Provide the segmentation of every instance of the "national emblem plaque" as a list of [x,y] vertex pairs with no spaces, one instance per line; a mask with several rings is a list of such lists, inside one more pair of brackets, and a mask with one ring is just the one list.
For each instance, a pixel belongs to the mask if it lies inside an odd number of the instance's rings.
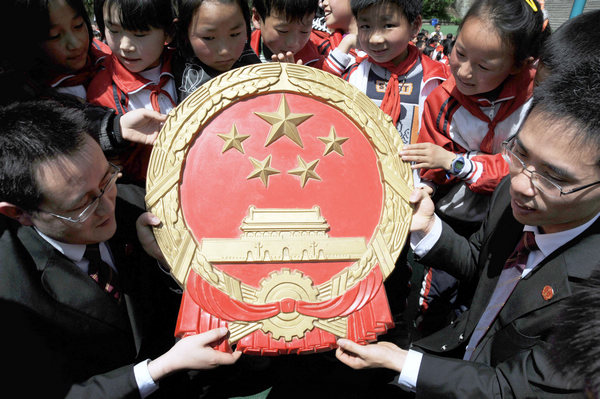
[[176,329],[176,336],[194,334],[225,325],[230,329],[229,340],[219,345],[221,351],[229,351],[234,343],[243,353],[268,355],[322,351],[336,347],[336,337],[346,337],[360,343],[370,342],[393,325],[383,282],[392,271],[407,237],[412,211],[408,200],[412,187],[411,167],[397,156],[403,143],[391,120],[363,93],[335,76],[310,67],[281,63],[266,63],[234,69],[209,81],[171,112],[153,148],[147,175],[147,206],[164,223],[153,231],[177,281],[185,288]]

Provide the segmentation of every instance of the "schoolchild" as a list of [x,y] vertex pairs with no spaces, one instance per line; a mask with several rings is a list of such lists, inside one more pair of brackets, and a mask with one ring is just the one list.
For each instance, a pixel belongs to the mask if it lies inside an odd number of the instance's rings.
[[[359,47],[368,54],[350,66],[342,76],[365,94],[391,118],[399,133],[399,143],[407,144],[416,141],[421,121],[421,112],[426,96],[449,76],[449,71],[443,64],[433,61],[422,53],[410,40],[417,35],[421,27],[421,12],[422,2],[418,0],[351,0],[351,7],[357,21]],[[406,274],[411,270],[417,273],[424,268],[413,262],[411,253],[404,251],[398,262],[398,266],[386,281],[387,290],[394,293],[390,297],[390,307],[398,326],[391,335],[400,337],[404,335],[404,324],[399,319],[410,318],[410,311],[405,311],[407,299],[408,283],[412,278]],[[418,180],[418,173],[414,173],[414,177]]]
[[[0,36],[9,37],[19,31],[19,40],[6,40],[0,58],[0,105],[6,105],[18,101],[26,101],[38,99],[52,99],[59,102],[63,105],[82,109],[89,123],[88,130],[99,143],[106,154],[111,154],[128,147],[133,142],[152,143],[166,117],[154,111],[143,109],[137,110],[126,115],[117,115],[113,109],[84,103],[85,97],[85,83],[93,73],[94,58],[96,41],[89,41],[89,22],[82,0],[8,0],[0,2]],[[60,76],[57,84],[52,86],[47,83]],[[28,21],[28,28],[23,30],[22,25],[24,20]]]
[[368,55],[350,66],[342,77],[357,87],[376,103],[385,112],[390,115],[401,136],[404,144],[415,142],[419,131],[422,110],[425,99],[437,86],[447,78],[449,73],[445,66],[424,56],[410,41],[418,33],[421,26],[421,0],[351,0],[352,10],[357,20],[359,45]]
[[325,29],[314,29],[314,22],[310,40],[316,44],[320,53],[326,56],[335,48],[339,46],[343,39],[350,35],[354,35],[354,44],[356,41],[356,22],[351,10],[350,4],[350,0],[319,0],[319,6],[322,10]]
[[440,61],[442,52],[443,52],[443,46],[442,39],[438,34],[434,34],[430,40],[428,44],[430,47],[434,48],[434,50],[431,55],[431,58],[437,61]]
[[[319,51],[327,57],[324,64],[323,69],[340,77],[348,67],[356,62],[358,58],[366,57],[366,53],[358,48],[356,18],[355,18],[350,5],[350,0],[324,0],[322,3],[324,9],[327,25],[331,32],[327,37],[318,44]],[[318,43],[318,35],[313,34],[310,39]]]
[[[516,134],[530,107],[535,71],[532,64],[539,55],[544,39],[549,35],[549,28],[545,29],[543,13],[536,0],[479,0],[473,4],[460,25],[457,39],[453,47],[450,59],[451,77],[432,92],[426,101],[418,144],[405,147],[402,156],[405,161],[415,162],[412,168],[421,169],[421,178],[438,184],[437,209],[440,216],[455,219],[461,222],[477,222],[482,220],[486,213],[489,197],[499,182],[508,172],[508,167],[501,154],[501,143]],[[482,40],[482,32],[486,32],[486,40]]]
[[[417,144],[406,146],[401,153],[403,160],[413,162],[413,169],[420,169],[421,181],[430,182],[438,188],[433,197],[437,214],[461,234],[468,236],[477,229],[486,214],[491,195],[502,178],[508,174],[508,165],[501,155],[502,142],[515,135],[523,122],[531,105],[535,72],[532,64],[539,55],[543,43],[549,32],[549,27],[545,27],[543,12],[536,0],[479,0],[472,5],[459,27],[459,32],[450,57],[451,77],[432,92],[425,102],[422,125]],[[461,282],[440,269],[425,269],[420,295],[420,302],[425,335],[437,330],[470,306],[474,285]]]
[[105,44],[94,38],[89,18],[81,0],[49,0],[51,1],[33,3],[31,7],[39,7],[38,11],[47,14],[48,18],[47,31],[47,39],[41,43],[41,48],[47,62],[40,66],[38,72],[43,78],[45,85],[54,88],[59,92],[72,94],[83,100],[86,100],[86,89],[98,68],[98,65],[110,51]]
[[218,75],[231,69],[261,62],[248,43],[250,36],[250,13],[248,3],[243,0],[179,0],[178,5],[177,36],[177,44],[178,56],[174,65],[174,72],[177,84],[179,102],[183,101],[186,97],[207,81]]
[[[103,33],[112,53],[103,63],[103,69],[96,74],[88,89],[88,102],[114,108],[120,115],[132,110],[143,108],[150,109],[166,114],[178,104],[175,82],[171,69],[173,52],[165,45],[171,41],[173,28],[173,10],[170,0],[100,0],[95,3],[95,13],[99,28]],[[123,167],[123,177],[134,183],[144,184],[151,146],[146,145],[136,145],[119,155],[113,162]]]
[[441,39],[445,37],[444,36],[441,30],[441,24],[437,23],[434,28],[434,33],[433,31],[432,35],[439,35],[437,36]]
[[315,17],[318,7],[318,0],[253,0],[252,17],[252,22],[254,29],[251,36],[251,46],[262,62],[279,61],[299,63],[321,69],[325,57],[319,53],[316,45],[310,41],[312,30],[312,22]]
[[[356,38],[357,28],[355,19],[350,6],[350,0],[320,0],[319,6],[323,13],[324,29],[313,29],[310,40],[315,43],[320,54],[327,56],[337,48],[345,56],[349,56],[356,57]],[[334,66],[334,73],[340,68]],[[326,61],[324,70],[328,70]],[[340,75],[345,68],[336,74]],[[345,65],[350,65],[350,61]]]
[[449,57],[452,51],[452,49],[454,45],[454,40],[452,39],[444,39],[443,44],[443,48],[440,61],[441,62],[447,65],[449,65]]
[[418,40],[415,42],[415,46],[419,49],[419,51],[423,52],[425,48],[426,44],[424,40]]

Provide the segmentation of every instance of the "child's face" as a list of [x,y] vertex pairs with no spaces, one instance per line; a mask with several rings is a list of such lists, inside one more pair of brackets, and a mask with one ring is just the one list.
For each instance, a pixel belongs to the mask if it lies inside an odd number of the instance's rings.
[[353,16],[349,0],[322,0],[322,6],[327,27],[332,30],[336,30],[338,29],[347,32],[353,19]]
[[419,16],[411,25],[399,6],[390,3],[381,5],[374,5],[360,11],[357,16],[358,36],[358,40],[360,44],[360,48],[368,53],[368,55],[376,61],[381,63],[392,62],[397,65],[403,61],[407,55],[407,47],[409,42],[417,33],[421,26],[421,19]]
[[518,73],[519,69],[515,65],[512,50],[506,48],[500,37],[489,23],[476,17],[472,17],[465,21],[459,34],[449,58],[451,71],[456,81],[457,88],[465,95],[473,95],[487,93],[499,87],[509,75]]
[[209,67],[222,72],[229,70],[242,54],[247,39],[246,28],[247,28],[242,11],[236,2],[226,4],[218,1],[205,0],[196,11],[188,30],[188,39],[197,58]]
[[43,51],[52,64],[53,68],[65,72],[75,72],[81,69],[85,66],[87,59],[89,47],[89,33],[83,17],[79,15],[67,4],[65,0],[51,0],[48,4],[50,27],[47,39],[41,45]]
[[171,40],[163,29],[151,27],[149,31],[132,31],[124,30],[120,24],[120,12],[117,6],[110,7],[105,3],[103,12],[105,24],[105,34],[108,45],[113,53],[121,63],[131,72],[137,73],[159,65],[161,56],[166,42]]
[[253,12],[253,23],[255,28],[260,30],[263,44],[267,46],[273,54],[285,53],[289,51],[295,54],[303,48],[309,40],[312,29],[312,21],[314,17],[314,13],[307,15],[301,20],[290,21],[285,17],[273,12],[263,20],[254,9]]

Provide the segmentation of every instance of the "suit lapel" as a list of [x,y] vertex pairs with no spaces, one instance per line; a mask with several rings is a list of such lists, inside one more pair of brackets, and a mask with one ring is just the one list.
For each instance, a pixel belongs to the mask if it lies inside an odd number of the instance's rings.
[[[600,219],[579,236],[560,247],[547,257],[530,273],[518,283],[514,291],[501,312],[503,320],[508,323],[528,313],[568,297],[572,294],[569,282],[570,276],[583,280],[588,279],[594,267],[590,265],[593,261],[598,263],[598,248],[600,248]],[[545,296],[543,293],[546,287]]]
[[492,295],[505,263],[508,258],[516,246],[522,234],[523,229],[523,225],[517,222],[512,215],[512,208],[508,205],[496,215],[490,215],[494,227],[492,233],[487,237],[488,245],[484,242],[481,248],[484,248],[479,258],[484,267],[481,275],[473,298],[471,310],[468,315],[467,331],[472,332],[480,319]]
[[[528,313],[561,300],[571,295],[571,289],[569,285],[567,268],[564,262],[564,253],[550,260],[546,261],[541,264],[525,278],[519,281],[517,285],[501,311],[499,316],[503,324],[508,324]],[[551,287],[553,294],[544,298],[543,293],[545,287]]]
[[78,268],[74,263],[62,255],[38,235],[33,228],[21,228],[18,234],[20,239],[31,255],[41,276],[42,285],[48,294],[59,303],[95,320],[125,331],[129,329],[126,315],[118,304],[101,290],[95,282]]

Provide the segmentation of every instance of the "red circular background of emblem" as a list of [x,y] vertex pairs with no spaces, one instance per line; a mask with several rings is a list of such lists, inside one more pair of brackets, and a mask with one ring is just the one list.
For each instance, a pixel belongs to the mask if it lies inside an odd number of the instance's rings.
[[[205,126],[190,146],[183,169],[180,187],[180,201],[186,224],[200,245],[202,238],[239,238],[241,234],[240,226],[251,205],[260,208],[278,208],[309,209],[317,205],[330,226],[329,237],[364,237],[365,243],[369,242],[379,222],[382,209],[383,193],[376,155],[367,138],[344,114],[326,103],[297,94],[270,93],[237,102],[217,115]],[[315,262],[293,263],[283,262],[279,264],[218,264],[220,269],[248,284],[258,287],[261,280],[272,271],[285,267],[299,270],[310,276],[315,284],[324,283],[351,262]],[[280,105],[284,94],[290,114],[314,114],[297,126],[303,148],[285,135],[265,147],[271,124],[254,113],[275,113]],[[281,173],[269,175],[267,188],[259,178],[248,179],[254,168],[248,157],[261,161],[272,156],[270,166]],[[309,178],[303,188],[299,176],[287,173],[299,166],[298,155],[307,163],[319,159],[315,171],[321,180]],[[222,153],[225,141],[217,135],[228,135],[235,124],[239,135],[251,136],[242,142],[244,154],[233,148]],[[326,145],[317,137],[329,137],[332,125],[338,137],[349,138],[342,145],[343,156],[334,151],[324,155]]]

